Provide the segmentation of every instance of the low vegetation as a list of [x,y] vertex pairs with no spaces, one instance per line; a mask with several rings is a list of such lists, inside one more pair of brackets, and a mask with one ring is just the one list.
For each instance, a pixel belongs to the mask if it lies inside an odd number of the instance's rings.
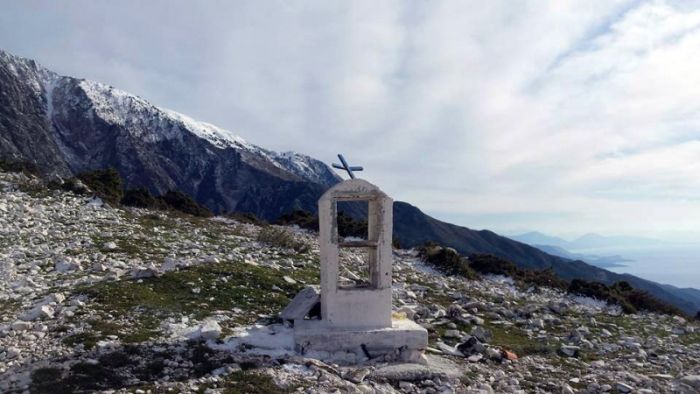
[[475,279],[481,274],[488,274],[509,276],[522,285],[531,286],[543,286],[565,290],[569,293],[593,298],[605,301],[609,303],[619,305],[625,313],[635,313],[642,310],[660,313],[678,315],[685,315],[680,309],[654,297],[647,292],[633,288],[628,282],[617,282],[609,286],[599,282],[589,282],[577,279],[569,283],[557,277],[552,269],[538,270],[526,270],[519,268],[513,263],[499,257],[487,254],[471,254],[468,259],[461,256],[456,250],[440,246],[430,242],[419,248],[420,255],[424,260],[437,268],[442,272],[449,275],[458,275],[470,279]]
[[204,217],[210,217],[214,215],[209,209],[199,204],[186,194],[172,190],[167,192],[162,196],[158,197],[166,206],[175,210],[181,212],[195,216]]
[[511,351],[515,353],[520,357],[530,355],[538,355],[545,356],[554,354],[556,350],[556,345],[550,341],[546,341],[529,336],[522,330],[512,327],[507,327],[491,324],[485,326],[489,329],[493,336],[491,343],[498,346],[503,349]]
[[483,274],[505,275],[511,277],[518,282],[526,285],[543,286],[561,289],[566,289],[568,285],[567,282],[557,277],[552,268],[541,270],[527,270],[519,268],[512,262],[490,254],[473,254],[469,256],[469,264],[474,270]]
[[[255,322],[262,315],[273,315],[283,308],[308,280],[318,276],[318,270],[313,267],[281,273],[266,267],[258,267],[237,261],[202,265],[166,273],[161,276],[136,280],[124,280],[112,282],[105,282],[78,288],[75,293],[88,296],[97,308],[100,318],[90,319],[91,335],[79,334],[67,338],[71,345],[82,343],[87,347],[92,347],[99,340],[111,335],[117,335],[123,343],[139,343],[158,336],[161,331],[161,323],[169,317],[185,315],[195,319],[202,319],[219,310],[230,310],[237,307],[246,312],[233,319],[238,324],[249,324]],[[295,279],[299,282],[291,284],[283,279],[284,274]]]
[[138,188],[127,190],[120,202],[122,205],[143,208],[158,210],[172,210],[199,217],[210,217],[214,215],[209,209],[199,204],[186,194],[175,191],[168,191],[165,195],[154,197],[147,189]]
[[223,393],[226,394],[282,394],[294,392],[294,387],[282,388],[276,385],[271,377],[267,375],[248,370],[241,370],[228,375],[223,385]]
[[50,181],[48,187],[68,191],[79,195],[94,194],[112,206],[126,206],[158,210],[171,210],[199,217],[210,217],[214,214],[207,208],[198,203],[188,195],[180,192],[171,190],[160,196],[154,196],[147,189],[137,188],[124,190],[124,184],[117,170],[111,168],[80,173],[77,177],[61,181]]
[[434,266],[447,275],[455,275],[462,276],[469,279],[476,279],[480,276],[470,265],[467,259],[461,256],[455,249],[442,247],[434,243],[427,243],[419,248],[419,253],[422,259]]
[[[148,354],[154,358],[146,363],[138,354],[146,350],[142,346],[130,345],[121,350],[106,353],[93,362],[78,362],[68,368],[46,367],[35,369],[31,374],[30,392],[52,394],[101,391],[130,386],[124,372],[133,373],[137,379],[148,381],[163,377],[165,365],[164,358],[169,355],[165,353]],[[284,389],[276,385],[272,377],[266,374],[244,368],[229,374],[220,380],[216,386],[216,392],[227,394],[249,393],[254,394],[281,394],[293,392],[296,386],[292,385]],[[223,363],[219,359],[211,360],[212,351],[205,346],[195,343],[188,343],[186,351],[182,355],[197,365],[207,367],[194,372],[194,376],[202,376]],[[131,393],[135,387],[137,392],[169,392],[157,390],[149,384],[132,387]],[[212,385],[206,383],[198,386],[194,392],[200,393],[209,392]]]
[[118,206],[124,194],[122,180],[116,169],[108,168],[109,169],[104,169],[87,172],[79,174],[77,178],[83,182],[88,188],[98,196],[111,205]]
[[625,313],[635,313],[638,311],[643,310],[668,314],[683,315],[685,314],[676,307],[657,299],[646,292],[634,288],[628,283],[623,281],[617,282],[609,286],[599,282],[589,282],[575,278],[568,287],[568,293],[585,296],[602,300],[614,304],[619,305]]
[[163,201],[153,196],[148,190],[141,188],[132,189],[126,190],[122,199],[121,200],[121,204],[123,205],[141,208],[154,209],[162,210],[167,208]]
[[455,249],[443,247],[429,241],[418,249],[422,259],[434,266],[442,272],[448,275],[458,275],[470,279],[477,279],[480,274],[488,274],[509,276],[521,284],[551,287],[562,289],[567,289],[567,282],[557,278],[554,272],[550,269],[538,271],[521,269],[511,262],[490,254],[474,254],[465,259]]

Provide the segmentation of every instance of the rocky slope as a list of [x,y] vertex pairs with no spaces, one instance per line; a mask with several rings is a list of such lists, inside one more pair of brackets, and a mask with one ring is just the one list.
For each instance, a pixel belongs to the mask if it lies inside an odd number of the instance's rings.
[[[700,387],[700,335],[697,324],[678,317],[644,313],[623,316],[617,308],[591,299],[573,297],[548,288],[522,288],[503,276],[474,281],[444,276],[422,263],[411,249],[395,251],[394,304],[397,318],[411,318],[430,330],[428,366],[390,363],[382,359],[360,360],[359,367],[327,364],[292,353],[288,328],[276,323],[276,315],[301,287],[318,282],[318,250],[315,235],[300,230],[271,226],[263,228],[218,217],[206,219],[142,210],[112,209],[97,200],[43,188],[40,183],[21,175],[0,173],[0,392],[193,392],[418,393],[561,392],[565,393],[638,392],[696,392]],[[343,254],[345,280],[353,280],[361,273],[359,255]]]
[[[0,160],[33,162],[46,173],[65,177],[85,171],[110,167],[117,168],[128,188],[143,187],[158,195],[172,189],[185,193],[217,213],[228,211],[249,212],[270,221],[297,208],[314,213],[318,196],[341,179],[325,164],[308,156],[291,152],[279,154],[251,144],[226,130],[153,105],[141,98],[97,82],[62,76],[42,67],[32,60],[16,57],[0,50]],[[477,231],[436,220],[407,203],[397,202],[395,206],[395,236],[404,246],[417,246],[428,240],[453,247],[462,253],[491,253],[510,260],[524,268],[539,269],[552,267],[564,279],[580,278],[608,283],[624,280],[694,315],[700,308],[700,299],[688,292],[627,275],[620,275],[577,261],[571,261],[545,253],[531,246],[505,238],[489,231]]]
[[[92,169],[112,167],[118,169],[128,187],[143,187],[156,194],[162,194],[169,190],[177,190],[189,194],[214,211],[249,211],[265,218],[273,219],[294,208],[311,210],[320,191],[340,180],[328,166],[312,158],[291,152],[280,154],[250,144],[230,132],[209,124],[195,121],[181,114],[159,108],[138,97],[100,83],[58,75],[30,60],[15,57],[0,50],[0,157],[5,160],[27,161],[35,164],[45,172],[66,177]],[[261,194],[277,195],[281,198],[267,205],[255,198]]]

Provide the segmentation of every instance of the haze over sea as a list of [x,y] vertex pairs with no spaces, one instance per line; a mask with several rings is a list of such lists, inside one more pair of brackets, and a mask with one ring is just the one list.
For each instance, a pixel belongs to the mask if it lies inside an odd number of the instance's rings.
[[692,287],[700,290],[700,244],[659,244],[661,245],[626,247],[612,247],[575,250],[575,252],[602,255],[618,255],[634,261],[627,262],[625,267],[606,268],[614,272],[632,274],[653,281],[678,287]]

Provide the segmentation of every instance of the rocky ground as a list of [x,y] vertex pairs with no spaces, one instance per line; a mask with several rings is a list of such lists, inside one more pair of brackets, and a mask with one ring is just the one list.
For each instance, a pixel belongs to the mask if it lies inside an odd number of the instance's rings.
[[[361,360],[360,366],[333,365],[292,353],[288,329],[278,323],[277,314],[302,287],[318,282],[318,248],[315,235],[297,229],[256,226],[222,218],[205,219],[153,211],[113,209],[100,201],[49,189],[25,175],[0,173],[0,392],[138,392],[345,393],[560,392],[564,393],[633,392],[700,392],[700,331],[697,324],[681,317],[652,314],[622,315],[619,309],[591,299],[577,298],[548,288],[524,288],[501,276],[472,281],[444,276],[422,263],[413,251],[397,250],[395,256],[394,287],[396,318],[410,318],[429,329],[428,365],[388,363],[381,359]],[[361,280],[360,255],[345,254],[347,280]]]

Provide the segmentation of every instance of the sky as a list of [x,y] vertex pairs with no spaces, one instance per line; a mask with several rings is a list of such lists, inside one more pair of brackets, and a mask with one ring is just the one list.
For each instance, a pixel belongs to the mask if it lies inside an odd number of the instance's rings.
[[0,1],[0,49],[35,60],[61,74],[96,80],[141,96],[153,103],[229,130],[255,144],[278,151],[297,150],[329,163],[342,151],[352,164],[366,167],[361,176],[380,186],[396,199],[410,202],[435,217],[469,227],[508,233],[531,230],[566,236],[590,232],[692,239],[700,238],[700,1],[349,1],[115,1]]

